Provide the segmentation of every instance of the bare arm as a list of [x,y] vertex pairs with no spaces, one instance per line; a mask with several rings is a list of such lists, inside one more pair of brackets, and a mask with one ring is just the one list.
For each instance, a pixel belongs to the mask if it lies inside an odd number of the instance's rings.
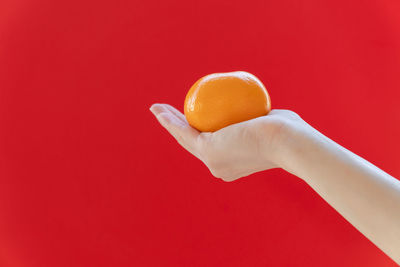
[[232,181],[259,171],[275,168],[282,168],[304,180],[323,198],[361,232],[395,261],[400,264],[400,182],[370,163],[326,137],[308,124],[295,113],[287,110],[272,110],[268,115],[226,127],[213,133],[201,133],[189,126],[184,116],[177,110],[171,106],[164,104],[155,104],[151,109],[159,121],[175,138],[181,145],[204,163],[215,177],[228,181]]
[[336,143],[309,126],[305,125],[302,133],[291,132],[283,145],[284,149],[282,167],[289,172],[301,178],[307,183],[324,199],[355,227],[375,244],[395,261],[400,264],[400,182],[396,179],[360,157]]

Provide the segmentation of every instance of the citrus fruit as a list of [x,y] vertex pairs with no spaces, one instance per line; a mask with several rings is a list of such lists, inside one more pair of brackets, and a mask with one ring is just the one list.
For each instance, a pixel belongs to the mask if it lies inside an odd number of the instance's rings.
[[269,95],[265,87],[257,77],[247,72],[241,71],[234,71],[236,72],[217,73],[206,75],[195,82],[186,95],[184,106],[184,114],[189,124],[193,127],[202,132],[213,132],[232,124],[244,121],[268,114],[271,109],[271,103]]

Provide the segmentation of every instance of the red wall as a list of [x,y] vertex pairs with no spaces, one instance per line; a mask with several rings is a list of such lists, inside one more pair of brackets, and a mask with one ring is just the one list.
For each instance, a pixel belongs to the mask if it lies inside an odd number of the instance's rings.
[[156,121],[148,109],[153,102],[168,102],[182,110],[185,93],[197,79],[208,73],[245,70],[257,75],[269,90],[274,108],[291,108],[322,132],[395,176],[400,177],[399,157],[400,113],[398,109],[400,96],[400,3],[394,0],[372,1],[268,1],[260,0],[238,1],[120,1],[104,1],[2,0],[0,8],[0,266],[36,267],[97,266],[362,266],[396,266],[393,262],[355,229],[303,182],[281,170],[264,172],[230,183],[213,178],[205,166],[179,146]]

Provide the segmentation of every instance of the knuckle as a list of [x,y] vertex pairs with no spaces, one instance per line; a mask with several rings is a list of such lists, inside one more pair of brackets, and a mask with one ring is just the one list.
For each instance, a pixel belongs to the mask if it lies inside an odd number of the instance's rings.
[[212,169],[212,167],[210,170],[213,176],[227,182],[232,180],[233,177],[230,172],[224,169],[220,168],[216,168]]
[[218,169],[214,169],[210,168],[210,171],[213,176],[217,178],[224,179],[225,177],[223,173],[224,172],[222,172]]

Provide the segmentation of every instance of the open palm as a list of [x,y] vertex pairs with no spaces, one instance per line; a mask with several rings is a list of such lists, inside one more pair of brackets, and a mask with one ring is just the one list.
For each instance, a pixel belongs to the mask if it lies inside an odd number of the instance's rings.
[[179,111],[170,105],[166,104],[154,104],[150,109],[164,128],[176,139],[178,143],[204,163],[215,177],[223,179],[225,181],[232,181],[259,171],[280,167],[277,163],[278,139],[282,137],[282,129],[286,127],[288,119],[296,117],[296,114],[287,110],[273,110],[267,115],[239,123],[233,124],[214,132],[200,132],[189,125],[184,115]]

